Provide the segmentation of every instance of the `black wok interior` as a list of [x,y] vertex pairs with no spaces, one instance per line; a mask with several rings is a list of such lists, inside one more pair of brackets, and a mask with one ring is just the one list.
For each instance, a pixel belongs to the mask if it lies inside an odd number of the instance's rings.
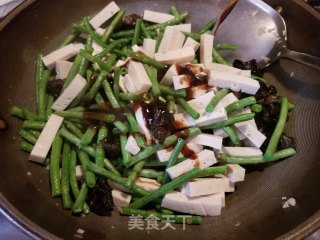
[[[72,216],[71,212],[62,209],[60,199],[51,199],[48,178],[48,170],[27,160],[29,155],[18,150],[20,141],[17,133],[22,123],[9,115],[9,108],[13,105],[35,109],[35,57],[40,52],[45,54],[55,49],[67,34],[71,23],[78,21],[85,15],[92,15],[107,4],[108,0],[48,0],[44,1],[40,0],[32,4],[20,14],[15,17],[0,33],[0,116],[6,120],[10,128],[0,133],[0,177],[0,201],[4,210],[25,229],[36,236],[43,238],[53,238],[74,239],[78,227],[85,230],[83,237],[87,239],[185,239],[270,239],[282,236],[293,229],[295,235],[289,234],[293,238],[300,238],[317,228],[320,224],[320,193],[319,189],[320,175],[320,106],[320,72],[313,69],[288,60],[282,60],[266,69],[265,78],[278,87],[280,94],[288,96],[289,100],[297,105],[291,116],[285,132],[296,137],[298,155],[287,160],[263,167],[257,167],[246,176],[246,181],[239,183],[236,192],[226,197],[226,206],[219,217],[205,217],[202,226],[187,226],[183,231],[181,225],[176,225],[176,230],[159,231],[155,230],[146,231],[128,230],[128,217],[121,217],[115,210],[112,217],[99,217],[93,214],[83,217]],[[320,18],[314,10],[310,9],[300,1],[267,0],[271,6],[283,5],[283,14],[288,30],[288,45],[291,49],[312,54],[320,57]],[[195,30],[212,17],[217,17],[220,9],[225,6],[227,1],[186,1],[180,0],[144,1],[118,0],[117,3],[127,9],[129,13],[137,13],[142,14],[144,9],[149,9],[166,12],[172,4],[182,11],[190,11],[189,20]],[[297,207],[282,209],[282,197],[294,197],[297,201]],[[312,221],[302,224],[313,216]],[[235,223],[241,223],[238,227]]]

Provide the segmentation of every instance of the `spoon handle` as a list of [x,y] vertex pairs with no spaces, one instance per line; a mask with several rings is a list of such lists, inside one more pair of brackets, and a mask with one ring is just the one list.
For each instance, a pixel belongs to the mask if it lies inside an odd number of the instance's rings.
[[317,69],[320,70],[320,58],[305,53],[297,52],[292,50],[286,49],[284,53],[280,56],[282,58],[286,58],[303,64]]

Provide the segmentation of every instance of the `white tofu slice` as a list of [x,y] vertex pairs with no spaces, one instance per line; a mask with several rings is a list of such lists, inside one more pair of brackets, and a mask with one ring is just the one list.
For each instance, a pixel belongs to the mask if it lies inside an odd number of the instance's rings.
[[55,68],[56,74],[57,72],[56,78],[59,79],[66,79],[71,68],[73,64],[72,62],[62,60],[58,60],[57,62],[56,60]]
[[173,76],[177,76],[178,75],[177,66],[176,64],[173,64],[167,71],[166,73],[160,82],[160,84],[168,86],[171,86],[173,83]]
[[173,76],[172,80],[173,82],[174,88],[175,90],[187,88],[191,86],[191,77],[188,75],[183,75],[185,74],[181,75]]
[[133,82],[133,81],[129,75],[130,74],[126,74],[123,78],[122,81],[124,86],[127,91],[127,92],[131,93],[135,93],[139,91],[136,88],[134,83]]
[[142,63],[133,61],[130,61],[128,65],[128,73],[134,83],[135,88],[140,92],[148,92],[152,85],[150,80],[144,67]]
[[182,185],[181,192],[190,197],[194,197],[199,196],[208,195],[221,192],[224,192],[224,187],[222,183],[222,179],[216,178],[198,178],[200,179],[195,179]]
[[145,38],[144,37],[143,45],[143,49],[147,56],[150,56],[148,57],[153,58],[155,53],[156,47],[156,40]]
[[255,147],[223,147],[222,152],[230,156],[244,157],[246,156],[250,157],[257,156],[262,156],[263,154],[263,153],[259,148]]
[[252,145],[258,148],[260,148],[264,141],[266,140],[266,136],[259,131],[256,127],[251,124],[235,124],[235,125],[240,132],[249,140]]
[[227,176],[230,180],[231,182],[236,183],[234,182],[244,181],[245,175],[245,169],[239,165],[237,164],[227,164]]
[[124,83],[124,77],[120,74],[119,82],[119,86],[122,91],[122,92],[127,93],[128,93],[128,91],[125,86]]
[[133,46],[132,47],[133,52],[142,54],[147,55],[143,48],[144,47],[139,46],[136,44]]
[[171,147],[157,151],[156,156],[157,154],[157,157],[160,162],[164,162],[168,161],[173,151],[173,148]]
[[189,141],[186,143],[186,146],[188,149],[196,154],[202,151],[203,150],[203,146],[198,144],[193,143],[195,142]]
[[96,29],[100,27],[104,23],[118,12],[120,9],[114,1],[111,2],[99,12],[89,21],[93,28]]
[[190,47],[185,48],[175,50],[171,50],[164,53],[159,53],[161,52],[156,53],[154,57],[158,61],[165,64],[184,63],[189,62],[193,60],[195,55],[194,49]]
[[169,26],[169,27],[173,28],[182,32],[186,32],[190,33],[191,31],[191,23],[187,23],[185,24],[181,24]]
[[210,68],[208,69],[215,71],[224,72],[232,74],[235,74],[247,77],[251,77],[251,70],[243,70],[230,66],[223,64],[215,63],[211,63]]
[[222,143],[223,139],[222,137],[210,134],[207,134],[203,133],[191,138],[190,142],[191,141],[197,144],[214,148],[215,149],[221,150],[222,148]]
[[[43,62],[46,67],[50,70],[52,70],[55,66],[56,61],[61,60],[67,60],[76,55],[80,50],[80,45],[76,45],[72,43],[65,46],[54,51],[43,57]],[[83,45],[81,43],[82,47],[83,49]]]
[[[213,131],[214,135],[217,135],[223,138],[224,138],[228,137],[227,133],[222,129],[214,129]],[[242,140],[246,138],[241,132],[234,127],[233,126],[233,130],[236,132],[239,139],[240,140]]]
[[204,33],[206,34],[202,34],[200,40],[200,62],[204,64],[206,68],[209,68],[212,62],[212,52],[213,48],[214,36],[210,34]]
[[222,202],[222,194],[214,194],[206,196],[196,197],[189,197],[180,192],[172,191],[167,193],[162,200],[161,206],[172,210],[184,213],[200,215],[201,216],[217,216],[221,214]]
[[225,193],[224,192],[220,192],[215,194],[214,195],[218,197],[218,195],[221,199],[221,206],[224,207],[225,207]]
[[139,177],[138,177],[135,182],[135,184],[148,191],[154,191],[160,187],[162,185],[160,184],[156,181],[157,180],[147,178]]
[[234,192],[235,190],[235,183],[230,181],[230,179],[226,176],[223,174],[217,174],[213,177],[219,178],[221,180],[221,184],[223,187],[223,192]]
[[195,121],[190,115],[182,113],[176,113],[178,114],[174,114],[175,124],[175,126],[179,129],[180,129],[193,126],[195,125]]
[[192,107],[197,110],[200,110],[205,109],[205,108],[211,100],[215,95],[213,91],[210,91],[195,99],[188,101],[188,104]]
[[52,106],[52,109],[56,111],[62,111],[66,109],[67,107],[75,98],[83,88],[86,84],[86,79],[84,79],[81,75],[77,74],[75,77],[67,87],[55,101]]
[[174,27],[170,26],[167,26],[165,30],[161,41],[159,46],[158,53],[164,53],[170,50],[174,50],[181,49],[185,40],[185,36],[181,31]]
[[167,172],[171,179],[173,179],[191,170],[196,167],[199,167],[200,169],[204,169],[216,163],[217,161],[214,152],[206,149],[198,153],[191,158],[189,158],[176,165],[166,169]]
[[131,58],[129,57],[124,60],[118,60],[115,66],[119,67],[123,67],[127,65],[131,60]]
[[102,28],[100,28],[100,27],[96,29],[96,33],[99,33],[97,34],[103,35],[106,29]]
[[193,48],[196,53],[198,49],[199,49],[200,45],[200,43],[189,37],[188,37],[185,42],[183,46],[183,48],[191,47]]
[[214,112],[208,113],[204,111],[200,111],[201,114],[199,118],[195,120],[196,126],[203,126],[226,120],[228,119],[227,113],[225,109],[223,108],[218,108],[213,111]]
[[248,77],[241,76],[239,75],[222,72],[216,71],[210,71],[208,83],[209,85],[218,87],[223,88],[228,88],[232,90],[237,92],[239,91],[250,94],[254,95],[258,90],[260,87],[259,82],[252,79]]
[[75,172],[77,180],[79,180],[83,178],[84,177],[84,173],[83,169],[81,165],[76,165],[75,168]]
[[120,191],[116,189],[113,189],[112,192],[112,194],[114,206],[119,207],[125,207],[129,205],[131,200],[132,196],[126,193]]
[[63,121],[63,117],[58,116],[54,114],[52,114],[49,118],[37,141],[33,148],[29,157],[29,160],[35,162],[39,163],[43,163],[44,162],[53,142],[54,139]]
[[145,136],[147,144],[150,145],[152,142],[152,138],[151,133],[147,127],[143,116],[142,107],[140,106],[138,106],[135,111],[135,116],[139,127],[140,133],[141,133]]
[[156,12],[157,11],[144,10],[143,20],[155,23],[163,23],[173,19],[174,17],[173,15],[164,13]]
[[240,76],[241,75],[247,77],[251,77],[251,70],[241,70]]
[[192,98],[197,98],[203,95],[207,92],[208,92],[208,85],[205,83],[201,84],[200,84],[196,86],[192,87],[188,89],[188,96],[190,96]]
[[135,155],[139,153],[140,149],[140,147],[138,145],[136,140],[133,135],[130,135],[128,138],[128,139],[125,146],[125,150],[132,154],[133,155]]
[[[242,109],[229,113],[230,117],[231,116],[242,114],[251,113],[251,111],[250,107],[247,107]],[[238,126],[246,124],[252,124],[256,129],[257,127],[254,117],[253,119],[243,122],[237,123],[237,127]]]
[[103,47],[102,47],[94,41],[92,43],[93,50],[92,55],[96,55],[103,51]]

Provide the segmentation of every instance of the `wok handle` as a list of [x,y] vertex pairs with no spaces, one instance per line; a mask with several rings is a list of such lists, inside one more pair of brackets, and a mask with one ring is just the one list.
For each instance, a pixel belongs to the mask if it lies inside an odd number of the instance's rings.
[[320,58],[304,53],[302,53],[287,49],[285,49],[285,50],[280,57],[289,59],[303,64],[314,68],[320,70]]

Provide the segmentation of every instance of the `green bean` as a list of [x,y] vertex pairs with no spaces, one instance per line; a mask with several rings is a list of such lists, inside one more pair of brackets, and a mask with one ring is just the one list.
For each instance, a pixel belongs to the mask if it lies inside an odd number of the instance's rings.
[[170,95],[176,97],[186,97],[186,91],[187,90],[183,89],[176,90],[170,87],[159,84],[160,89],[161,93],[161,94],[166,95]]
[[147,144],[144,138],[140,133],[139,131],[139,127],[137,122],[134,116],[130,113],[126,113],[126,117],[129,123],[131,130],[133,133],[139,147],[146,148],[147,146]]
[[256,100],[254,96],[250,96],[239,100],[233,103],[232,103],[225,107],[225,109],[228,113],[234,111],[238,110],[245,107],[255,104],[256,104]]
[[106,79],[107,73],[106,71],[102,70],[98,76],[96,80],[89,91],[83,96],[82,101],[86,104],[90,103],[94,98],[98,92],[101,86],[103,81]]
[[168,183],[164,184],[156,190],[141,198],[132,203],[127,207],[132,208],[136,208],[138,209],[144,206],[154,200],[155,200],[164,195],[168,192],[180,186],[186,182],[196,177],[201,171],[199,168],[194,168],[194,169],[180,176]]
[[123,9],[121,9],[116,15],[113,19],[109,26],[108,26],[106,30],[103,34],[102,39],[105,43],[106,42],[110,39],[111,35],[112,34],[114,30],[117,26],[122,20],[122,19],[125,14],[125,10]]
[[139,176],[142,177],[156,179],[161,175],[164,173],[161,171],[157,171],[153,169],[147,169],[145,168],[143,169],[139,172]]
[[[52,106],[54,102],[54,97],[52,95],[48,95],[47,98],[47,104],[45,114],[45,119],[48,119],[52,113]],[[36,120],[35,118],[34,120]]]
[[95,174],[87,169],[87,163],[91,161],[90,160],[89,155],[85,152],[80,150],[79,152],[78,150],[78,154],[80,161],[85,173],[85,181],[88,187],[92,188],[93,187],[96,185],[96,179]]
[[118,56],[120,58],[122,59],[120,60],[125,60],[127,57],[127,52],[124,51],[119,49],[113,49],[112,52]]
[[128,132],[128,128],[125,124],[120,121],[117,121],[113,122],[113,123],[117,129],[122,133],[120,134],[126,134]]
[[[85,85],[80,92],[72,102],[69,107],[68,108],[70,112],[71,108],[74,108],[79,105],[82,101],[84,97],[96,81],[96,79],[92,77],[93,78],[89,78],[89,79],[86,83]],[[84,101],[86,102],[84,103],[90,103],[88,102]]]
[[186,102],[183,98],[177,97],[176,100],[178,104],[182,107],[184,111],[190,115],[193,119],[198,119],[200,116],[199,112],[198,112],[190,106],[188,102]]
[[73,123],[67,120],[64,120],[64,124],[66,127],[68,129],[79,138],[82,138],[83,134],[82,130],[77,127],[76,124]]
[[41,133],[39,131],[33,130],[29,130],[29,133],[33,135],[34,137],[39,138],[39,137]]
[[120,85],[120,69],[119,67],[115,67],[114,70],[114,79],[113,90],[114,96],[118,102],[120,100],[119,96],[120,90],[119,83]]
[[117,58],[117,55],[112,53],[113,54],[110,54],[106,61],[106,64],[110,66],[113,66]]
[[146,64],[144,64],[144,67],[151,82],[152,86],[152,93],[154,97],[158,98],[160,95],[161,94],[157,77],[157,70],[155,68],[151,67],[150,67]]
[[108,72],[111,72],[112,70],[112,66],[109,65],[104,62],[98,58],[88,53],[83,50],[80,50],[79,54],[87,59],[91,62],[93,63],[97,63],[100,67],[102,69]]
[[19,135],[24,139],[30,143],[34,145],[35,143],[36,145],[37,139],[34,135],[33,135],[27,131],[22,129],[22,130],[19,131]]
[[279,141],[284,129],[285,124],[287,119],[288,111],[288,102],[287,98],[283,98],[285,97],[281,98],[281,102],[280,111],[277,123],[273,133],[271,137],[266,150],[264,154],[264,160],[271,160],[274,153],[275,152],[278,145]]
[[295,106],[295,105],[289,102],[288,103],[288,111],[290,111],[294,110]]
[[228,135],[232,143],[236,146],[240,146],[241,143],[236,132],[229,126],[224,127],[222,128],[224,132]]
[[109,101],[113,108],[120,108],[120,107],[119,103],[115,97],[109,82],[106,80],[105,80],[102,82],[102,86],[107,97]]
[[213,97],[212,98],[207,106],[206,105],[205,111],[208,112],[213,112],[217,105],[221,100],[223,98],[229,93],[229,90],[226,88],[222,88],[224,89],[219,90],[215,96]]
[[155,206],[154,206],[156,210],[160,213],[168,215],[174,215],[174,212],[168,209],[161,207],[161,205],[159,204],[155,204]]
[[59,46],[58,48],[61,48],[69,44],[75,40],[75,39],[79,34],[80,33],[76,31],[72,31],[63,41]]
[[122,156],[122,163],[125,167],[129,167],[130,166],[132,161],[132,157],[130,153],[127,151],[126,151],[125,147],[127,140],[127,136],[125,135],[120,135],[120,144]]
[[137,163],[133,166],[133,167],[131,171],[126,180],[125,184],[126,188],[131,189],[137,178],[139,173],[142,169],[144,165],[144,163],[145,162],[141,161]]
[[70,183],[69,178],[70,158],[70,146],[68,142],[65,142],[63,145],[62,165],[61,172],[61,186],[62,204],[64,209],[70,209],[72,204],[72,201],[70,195],[70,186],[69,188]]
[[85,107],[81,106],[80,106],[73,108],[68,109],[68,111],[81,112],[85,111],[86,110],[96,111],[101,109],[99,107],[97,104],[92,104],[90,105]]
[[154,59],[147,56],[143,54],[131,52],[127,55],[133,59],[137,60],[145,64],[155,67],[157,69],[163,69],[167,66],[159,62]]
[[151,159],[147,159],[146,158],[144,167],[164,167],[166,166],[166,162],[160,162],[157,158],[153,158]]
[[165,29],[164,27],[162,28],[161,29],[160,27],[159,32],[156,38],[156,52],[158,52],[161,42],[162,41]]
[[273,154],[272,158],[269,160],[265,160],[263,156],[249,157],[239,157],[229,156],[225,154],[221,154],[220,159],[220,160],[224,161],[228,163],[245,165],[246,164],[258,164],[276,161],[281,159],[289,157],[295,155],[296,151],[292,148],[287,148],[289,149],[284,149],[277,152]]
[[196,127],[190,127],[192,128],[185,129],[181,131],[169,136],[165,139],[164,144],[163,142],[164,147],[168,147],[174,144],[178,139],[179,138],[186,139],[190,137],[192,137],[196,135],[201,134],[201,132],[200,128]]
[[95,97],[95,100],[97,104],[101,110],[106,112],[110,112],[110,108],[111,108],[110,104],[106,102],[105,101],[101,95],[100,93],[97,93]]
[[141,19],[137,19],[137,21],[135,23],[135,27],[133,37],[131,44],[131,46],[133,46],[137,44],[139,39],[141,35],[141,24],[142,20]]
[[215,46],[215,50],[217,51],[226,50],[231,50],[233,51],[237,49],[237,45],[228,43],[223,43],[225,44],[218,44]]
[[268,86],[268,84],[267,80],[266,80],[263,78],[253,75],[251,75],[251,78],[255,80],[257,80],[263,83]]
[[214,60],[218,63],[226,65],[230,65],[230,63],[229,63],[217,52],[215,48],[214,47],[212,52]]
[[171,114],[175,114],[177,110],[175,102],[175,98],[169,95],[167,97],[166,95],[167,105],[168,110]]
[[39,109],[38,107],[39,115],[39,120],[45,120],[46,118],[46,88],[49,76],[50,76],[50,71],[46,70],[44,70],[39,84]]
[[42,60],[42,56],[40,53],[37,57],[36,66],[36,94],[37,106],[39,110],[40,98],[40,86],[44,70],[44,65]]
[[[106,47],[106,45],[101,39],[101,35],[95,32],[90,25],[85,26],[84,24],[83,24],[76,23],[72,24],[72,29],[79,32],[79,33],[83,33],[89,35],[87,36],[91,36],[94,39],[96,43],[103,47]],[[88,28],[86,27],[88,26]]]
[[108,123],[112,122],[115,120],[115,116],[114,114],[110,114],[94,112],[79,112],[61,111],[56,111],[55,114],[66,118],[85,119],[89,120],[93,120],[102,121]]
[[193,39],[194,40],[199,42],[201,37],[201,34],[199,33],[181,32],[186,36],[184,37],[189,37]]
[[22,128],[25,129],[40,130],[42,130],[45,126],[46,123],[41,121],[35,121],[29,120],[25,120],[22,125]]
[[122,44],[126,44],[130,41],[128,39],[124,38],[123,39],[119,39],[112,42],[105,47],[107,48],[105,48],[99,53],[95,55],[95,57],[100,58],[105,56],[112,51],[118,46]]
[[96,134],[98,129],[97,128],[96,126],[91,126],[90,128],[89,126],[83,135],[80,140],[80,144],[83,146],[87,146],[87,145],[91,144],[92,141]]
[[146,147],[144,150],[140,151],[137,155],[133,156],[131,162],[125,167],[131,166],[137,163],[138,162],[143,160],[149,157],[154,154],[158,151],[164,148],[161,144],[157,144],[155,145]]
[[143,92],[145,93],[119,93],[119,96],[120,100],[127,101],[150,101],[151,99],[151,95],[149,93]]
[[31,153],[32,149],[33,149],[33,145],[25,141],[22,141],[20,144],[20,145],[19,149],[25,152]]
[[215,25],[217,21],[216,19],[212,19],[200,29],[199,34],[203,34],[207,32],[207,31],[211,31]]
[[211,129],[221,128],[224,127],[232,125],[236,123],[241,122],[247,121],[253,119],[255,115],[254,113],[248,113],[246,114],[241,114],[233,116],[232,116],[227,120],[223,121],[208,125],[201,127],[202,130]]
[[49,168],[50,175],[51,193],[52,197],[57,197],[61,195],[60,173],[60,155],[63,143],[63,141],[62,137],[58,134],[57,134],[54,139],[51,152],[50,161],[50,170]]
[[141,21],[141,27],[140,25],[141,29],[141,30],[145,38],[151,39],[151,36],[148,30],[147,30],[145,25],[143,21]]
[[[82,57],[78,70],[78,74],[82,76],[83,77],[85,77],[86,72],[89,64],[89,62],[86,58]],[[92,46],[93,40],[90,34],[87,38],[86,44],[85,47],[85,51],[91,54],[93,51],[94,50]]]
[[190,61],[191,64],[198,64],[200,62],[196,59],[192,59],[194,60]]
[[[120,176],[113,173],[103,168],[102,168],[91,162],[88,162],[87,164],[88,170],[92,171],[93,172],[97,175],[102,176],[110,180],[123,186],[124,186],[126,180]],[[131,190],[135,193],[144,196],[150,193],[151,192],[147,191],[140,187],[135,184],[134,184]]]
[[175,222],[173,223],[181,224],[198,225],[202,223],[202,218],[199,216],[182,215],[164,214],[151,211],[148,211],[127,207],[120,209],[120,214],[124,215],[135,216],[141,216],[147,218],[151,216],[152,216],[158,220],[164,221],[169,220]]
[[11,115],[24,120],[25,118],[26,120],[24,113],[23,114],[23,109],[20,108],[16,106],[12,106],[10,109],[10,113]]
[[[179,139],[178,138],[177,143],[174,148],[173,151],[170,156],[169,160],[167,162],[166,169],[167,169],[175,165],[176,165],[177,160],[179,155],[185,144],[185,140],[183,139]],[[169,182],[170,178],[167,172],[165,170],[164,175],[162,180],[162,184]]]
[[[69,168],[70,166],[69,173],[70,185],[74,198],[77,199],[79,195],[80,192],[79,191],[75,168],[76,168],[77,156],[76,152],[73,148],[71,151],[70,158],[70,163]],[[83,211],[86,215],[87,214],[90,212],[90,208],[84,201],[83,207]]]
[[90,36],[94,39],[96,43],[103,47],[107,47],[106,46],[105,42],[102,37],[101,39],[100,37],[95,31],[92,27],[88,19],[88,17],[84,17],[83,20],[84,25],[88,32],[87,33],[89,34],[88,37]]
[[39,120],[39,116],[36,114],[32,112],[26,108],[23,108],[22,111],[24,116],[26,120],[32,120],[36,121]]
[[82,59],[82,56],[79,54],[77,54],[70,70],[67,77],[64,82],[62,90],[64,90],[71,82],[74,78],[78,72]]
[[263,108],[264,107],[260,104],[254,104],[250,107],[252,112],[258,113],[262,112]]
[[213,176],[217,174],[225,174],[227,171],[227,166],[225,165],[223,166],[209,167],[202,170],[201,171],[197,176],[198,178],[203,177],[208,177]]
[[[162,27],[163,28],[167,27],[165,26],[175,25],[180,23],[188,17],[188,13],[186,12],[183,13],[178,16],[180,17],[177,17],[166,22],[159,24],[155,24],[147,27],[148,32],[149,31],[157,29]],[[134,35],[134,30],[125,30],[112,34],[113,39],[114,38],[120,38],[129,37]]]
[[174,15],[175,18],[179,17],[179,13],[176,7],[175,6],[171,6],[169,10],[170,14]]
[[72,212],[77,213],[81,213],[83,209],[88,192],[88,188],[86,183],[84,182],[81,187],[78,197],[77,197],[75,202],[73,206],[72,207]]

